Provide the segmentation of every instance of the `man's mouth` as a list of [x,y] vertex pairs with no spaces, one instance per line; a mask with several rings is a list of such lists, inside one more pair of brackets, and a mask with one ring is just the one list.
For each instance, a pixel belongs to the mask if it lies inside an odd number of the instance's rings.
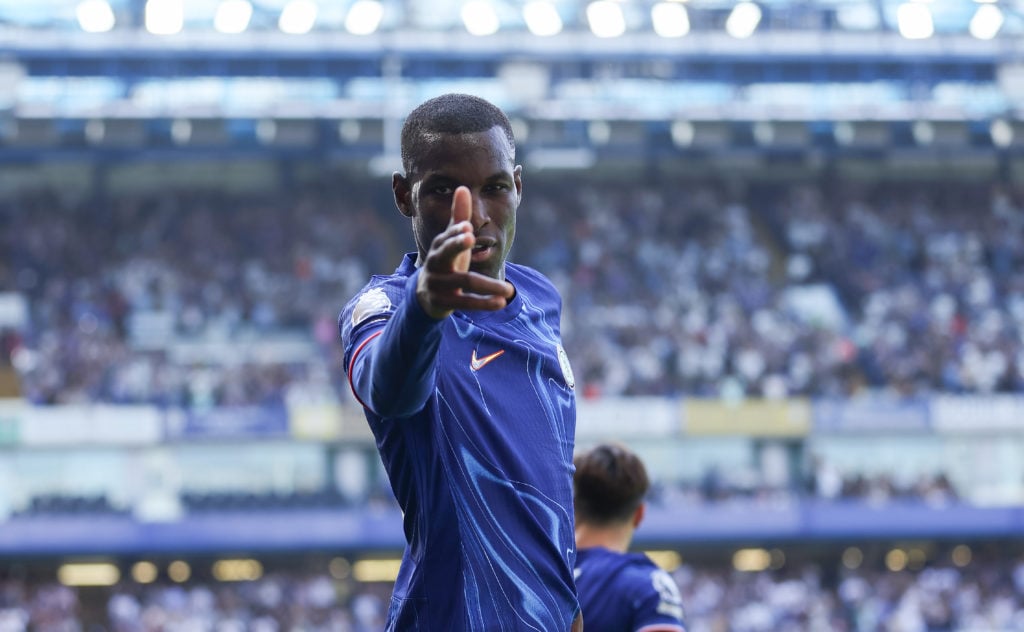
[[485,238],[478,238],[471,252],[471,262],[479,262],[487,260],[495,249],[496,243],[493,239]]

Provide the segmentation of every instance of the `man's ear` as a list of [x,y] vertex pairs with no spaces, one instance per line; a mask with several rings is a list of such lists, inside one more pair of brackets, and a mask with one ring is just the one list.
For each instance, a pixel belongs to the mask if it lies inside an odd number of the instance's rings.
[[645,515],[646,503],[642,503],[636,510],[633,516],[632,525],[634,529],[638,527],[644,519]]
[[407,217],[412,217],[413,213],[413,207],[411,199],[411,191],[410,184],[407,177],[394,171],[392,185],[396,206],[403,215]]
[[517,193],[517,197],[519,202],[521,202],[522,196],[522,190],[523,186],[522,181],[522,165],[516,165],[513,172],[514,178],[514,183]]

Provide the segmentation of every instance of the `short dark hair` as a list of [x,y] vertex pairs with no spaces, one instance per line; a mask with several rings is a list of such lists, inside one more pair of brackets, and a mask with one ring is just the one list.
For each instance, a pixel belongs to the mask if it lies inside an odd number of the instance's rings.
[[424,152],[426,136],[432,133],[459,134],[485,132],[496,126],[500,126],[508,139],[514,158],[515,150],[515,139],[509,120],[503,111],[488,101],[472,95],[455,93],[449,93],[431,99],[423,103],[413,110],[406,119],[401,132],[401,154],[403,169],[409,174],[415,161]]
[[573,481],[576,517],[578,521],[601,526],[608,526],[629,521],[638,507],[642,504],[650,483],[644,464],[636,454],[621,444],[609,443],[599,445],[575,457],[574,462],[576,469]]

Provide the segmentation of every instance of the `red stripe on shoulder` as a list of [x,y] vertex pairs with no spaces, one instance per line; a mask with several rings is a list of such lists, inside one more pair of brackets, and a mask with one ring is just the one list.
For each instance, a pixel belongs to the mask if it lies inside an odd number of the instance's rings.
[[347,372],[349,385],[352,392],[358,403],[366,409],[372,411],[361,399],[355,389],[352,379],[352,373],[356,359],[359,354],[367,345],[371,341],[384,333],[383,329],[376,332],[371,335],[359,345],[353,353]]

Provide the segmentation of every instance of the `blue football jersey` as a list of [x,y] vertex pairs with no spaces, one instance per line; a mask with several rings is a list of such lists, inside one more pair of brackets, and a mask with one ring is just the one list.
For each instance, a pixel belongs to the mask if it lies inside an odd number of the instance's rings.
[[[426,316],[415,298],[415,255],[408,255],[394,275],[376,277],[344,308],[339,321],[349,379],[362,404],[404,519],[406,547],[388,615],[387,630],[511,630],[568,631],[579,608],[572,574],[575,560],[572,488],[575,411],[573,374],[560,343],[560,297],[547,279],[530,268],[506,263],[506,278],[517,290],[506,309],[495,312],[458,312],[438,322]],[[378,395],[374,381],[400,383],[399,395]],[[368,378],[369,354],[385,357]],[[374,409],[398,412],[382,417]]]
[[645,555],[637,553],[621,553],[598,547],[579,549],[576,563],[575,576],[586,632],[641,632],[647,630],[674,630],[685,632],[683,608],[678,588],[671,576],[657,566]]

